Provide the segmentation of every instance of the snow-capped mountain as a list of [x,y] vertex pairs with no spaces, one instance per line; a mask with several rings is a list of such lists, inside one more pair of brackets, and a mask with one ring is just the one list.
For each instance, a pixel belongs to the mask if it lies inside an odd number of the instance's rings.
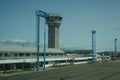
[[35,46],[35,42],[32,42],[28,40],[24,40],[16,39],[9,39],[7,40],[0,40],[0,45],[12,45],[25,46]]

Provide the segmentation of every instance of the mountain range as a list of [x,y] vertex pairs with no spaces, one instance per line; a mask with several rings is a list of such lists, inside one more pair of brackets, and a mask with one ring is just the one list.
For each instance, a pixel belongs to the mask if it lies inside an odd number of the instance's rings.
[[24,46],[35,46],[35,43],[37,42],[33,42],[26,40],[14,39],[9,39],[7,40],[0,40],[0,45],[11,45]]
[[[33,42],[28,40],[14,39],[9,39],[5,40],[0,40],[0,44],[1,46],[4,45],[4,46],[11,45],[17,46],[30,47],[36,47],[36,42]],[[60,49],[65,50],[71,50],[69,51],[80,50],[82,48],[79,47],[71,47],[73,46],[69,47],[61,47],[60,45]],[[41,42],[40,47],[44,47],[44,43],[42,43]],[[47,48],[47,45],[46,46]]]

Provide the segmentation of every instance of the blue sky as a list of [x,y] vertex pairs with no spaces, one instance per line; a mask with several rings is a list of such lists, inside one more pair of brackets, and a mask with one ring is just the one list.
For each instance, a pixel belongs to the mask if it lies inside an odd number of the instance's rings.
[[[95,29],[96,31],[96,40],[97,50],[100,51],[113,51],[114,49],[114,38],[116,38],[118,39],[117,43],[118,49],[119,52],[120,50],[120,0],[0,0],[0,38],[1,40],[6,39],[20,39],[24,40],[35,41],[36,39],[36,20],[35,11],[38,10],[42,10],[48,12],[56,13],[60,13],[63,17],[62,23],[60,27],[60,41],[61,47],[75,47],[83,49],[91,49],[91,30]],[[44,19],[41,19],[41,44],[43,41],[43,35]]]

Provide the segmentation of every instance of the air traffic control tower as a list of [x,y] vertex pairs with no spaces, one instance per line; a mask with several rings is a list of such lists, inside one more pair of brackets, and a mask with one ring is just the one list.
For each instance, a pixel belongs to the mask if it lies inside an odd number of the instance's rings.
[[48,25],[48,48],[54,48],[58,49],[59,47],[59,28],[62,20],[62,16],[60,14],[48,13],[48,16],[46,17],[46,21]]

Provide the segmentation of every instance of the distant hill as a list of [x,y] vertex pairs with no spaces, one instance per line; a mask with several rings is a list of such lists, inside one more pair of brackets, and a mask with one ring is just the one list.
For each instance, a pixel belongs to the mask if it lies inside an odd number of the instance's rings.
[[35,46],[35,42],[33,42],[26,40],[14,39],[11,39],[7,40],[0,40],[0,45],[11,45],[24,46]]

